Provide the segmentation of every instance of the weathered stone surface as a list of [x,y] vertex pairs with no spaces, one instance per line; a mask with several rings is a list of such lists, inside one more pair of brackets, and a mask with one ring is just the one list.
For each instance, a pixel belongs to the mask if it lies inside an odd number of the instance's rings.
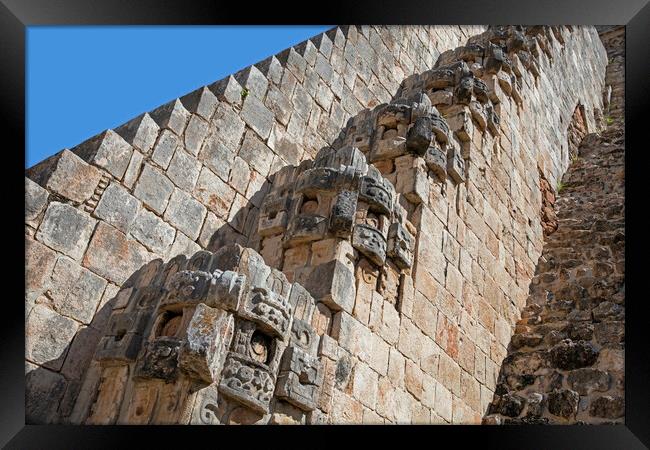
[[614,419],[624,416],[625,406],[624,398],[619,396],[615,397],[609,396],[602,396],[593,401],[590,408],[590,415],[596,417]]
[[111,226],[100,222],[91,241],[83,261],[83,265],[102,277],[120,285],[130,276],[150,259],[150,255],[142,245],[127,238],[125,234]]
[[164,216],[165,220],[184,233],[193,240],[198,238],[207,210],[208,209],[196,200],[188,193],[179,189],[175,189],[171,197]]
[[51,202],[48,207],[39,230],[36,235],[37,239],[53,249],[61,252],[77,260],[82,257],[95,227],[97,221],[87,214],[72,206],[66,204],[55,202]]
[[223,219],[227,218],[231,203],[235,195],[235,191],[219,178],[211,172],[208,168],[204,167],[201,171],[197,184],[194,190],[194,194],[199,201],[218,216]]
[[252,132],[248,131],[245,135],[244,140],[239,151],[239,156],[247,162],[251,167],[264,176],[268,175],[274,155],[270,148],[269,148]]
[[107,283],[104,279],[85,269],[76,262],[66,257],[59,257],[53,270],[47,293],[52,299],[52,308],[60,314],[74,319],[82,323],[89,324],[93,318]]
[[149,250],[160,255],[165,255],[174,241],[175,231],[173,227],[168,224],[151,212],[145,209],[141,209],[136,217],[129,230],[129,234],[133,236]]
[[241,112],[242,119],[264,140],[268,139],[273,123],[273,114],[255,95],[249,95],[244,100]]
[[604,392],[609,389],[610,377],[608,373],[597,369],[589,368],[582,368],[570,372],[567,378],[567,380],[570,386],[581,395],[587,395],[594,391],[599,391]]
[[174,154],[166,173],[169,178],[175,185],[184,190],[190,192],[192,191],[197,181],[200,172],[201,166],[200,162],[180,149]]
[[569,339],[567,339],[554,346],[550,351],[550,355],[551,361],[555,367],[567,370],[579,368],[592,365],[598,357],[598,352],[590,342],[582,341],[575,342]]
[[140,202],[125,189],[116,183],[111,183],[104,192],[93,214],[100,219],[114,226],[120,230],[126,232],[135,219],[140,208]]
[[68,349],[68,345],[78,328],[78,324],[73,320],[61,315],[44,305],[36,305],[26,319],[26,358],[33,362],[54,370],[60,370],[66,355]]
[[184,146],[186,150],[194,156],[198,155],[200,149],[209,131],[209,126],[208,122],[193,114],[184,133]]
[[102,168],[106,170],[118,179],[122,179],[125,172],[130,161],[133,148],[120,136],[112,130],[108,130],[72,149],[72,151],[86,161]]
[[153,150],[152,156],[151,160],[165,169],[167,168],[175,152],[180,146],[180,140],[177,135],[168,130],[163,130],[160,134]]
[[548,408],[550,413],[555,415],[563,417],[568,419],[574,416],[577,412],[579,399],[579,395],[577,392],[567,389],[557,389],[548,394]]
[[173,183],[162,173],[157,169],[146,163],[133,192],[135,197],[139,198],[146,205],[159,214],[163,214],[174,188]]
[[65,391],[66,384],[65,379],[62,375],[46,369],[37,368],[26,375],[25,386],[26,395],[25,398],[25,424],[49,424],[56,420],[58,413],[57,409],[60,401]]
[[202,87],[180,98],[180,100],[184,107],[190,112],[198,115],[209,121],[217,107],[218,100],[214,94],[206,87]]
[[35,166],[28,171],[28,176],[45,188],[52,192],[78,203],[82,203],[91,197],[101,178],[101,173],[99,169],[87,163],[75,154],[67,150],[63,150],[53,158]]
[[26,295],[31,302],[47,288],[46,282],[54,267],[57,256],[56,253],[46,246],[35,240],[29,238],[25,240],[25,285]]
[[173,131],[175,134],[180,136],[182,134],[189,119],[190,114],[184,107],[180,100],[176,99],[168,103],[157,108],[149,113],[153,120],[162,128],[167,128]]
[[120,135],[123,139],[144,154],[149,154],[156,140],[160,128],[148,113],[144,113],[121,126],[115,129],[115,132]]
[[46,190],[30,179],[25,176],[25,223],[33,226],[37,225],[39,217],[46,207],[49,194]]

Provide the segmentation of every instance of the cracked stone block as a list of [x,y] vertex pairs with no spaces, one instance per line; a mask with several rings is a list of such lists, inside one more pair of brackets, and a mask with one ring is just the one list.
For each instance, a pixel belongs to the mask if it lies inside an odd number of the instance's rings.
[[165,212],[164,218],[175,227],[187,235],[190,239],[195,240],[199,235],[203,221],[207,211],[206,207],[193,198],[190,194],[177,188],[170,198],[169,204]]
[[63,151],[28,170],[28,176],[33,180],[45,188],[52,192],[60,195],[77,203],[82,203],[93,195],[95,189],[101,178],[101,173],[99,169],[87,163],[77,155],[67,150]]
[[136,197],[141,200],[158,214],[162,214],[167,206],[168,201],[174,189],[173,183],[160,171],[149,164],[145,164],[144,168],[137,183],[133,192]]
[[83,265],[102,277],[120,285],[137,270],[150,260],[151,256],[143,246],[135,241],[128,239],[124,233],[109,225],[100,222],[89,245],[83,261]]
[[178,147],[180,147],[180,138],[168,130],[163,130],[154,148],[152,156],[152,160],[164,169],[168,167],[172,157]]
[[111,174],[118,179],[122,179],[125,172],[130,161],[133,148],[119,135],[114,131],[110,129],[88,140],[72,149],[72,152],[76,154],[84,160],[106,170]]
[[149,113],[153,120],[162,128],[167,128],[174,132],[175,134],[180,136],[182,134],[189,119],[190,113],[185,108],[179,99],[176,99],[157,108]]
[[25,223],[36,227],[38,224],[38,219],[46,207],[49,194],[46,190],[30,179],[25,176]]
[[161,219],[153,213],[145,209],[141,209],[138,214],[135,220],[131,225],[129,232],[136,239],[151,251],[160,255],[165,255],[174,241],[176,232],[174,228]]
[[121,186],[115,183],[111,183],[104,192],[94,212],[97,217],[109,223],[124,232],[126,232],[131,224],[134,220],[140,208],[140,201],[134,197],[125,189]]
[[78,209],[70,205],[56,202],[51,202],[47,209],[42,223],[36,235],[37,239],[53,249],[61,252],[77,260],[82,257],[97,221]]
[[181,189],[191,192],[193,190],[198,178],[200,172],[201,166],[200,162],[195,158],[187,154],[187,153],[179,149],[175,154],[166,172],[167,175],[172,182]]
[[145,154],[149,154],[158,136],[160,128],[148,113],[144,113],[115,129],[115,132],[121,136],[124,140],[140,151]]
[[60,370],[65,358],[69,345],[79,326],[74,320],[63,316],[44,305],[37,304],[26,319],[25,340],[26,359],[54,370]]
[[209,120],[216,109],[218,101],[217,97],[206,87],[204,86],[180,98],[181,102],[188,111],[202,117],[206,120]]

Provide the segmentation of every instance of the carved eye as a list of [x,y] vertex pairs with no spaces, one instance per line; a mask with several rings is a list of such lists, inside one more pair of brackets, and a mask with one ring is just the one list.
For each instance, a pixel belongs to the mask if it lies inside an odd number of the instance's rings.
[[269,337],[257,331],[256,331],[251,338],[250,345],[250,355],[255,361],[266,364],[270,359],[271,341]]
[[241,366],[237,373],[237,378],[243,382],[247,382],[253,379],[253,370],[250,368],[246,366]]

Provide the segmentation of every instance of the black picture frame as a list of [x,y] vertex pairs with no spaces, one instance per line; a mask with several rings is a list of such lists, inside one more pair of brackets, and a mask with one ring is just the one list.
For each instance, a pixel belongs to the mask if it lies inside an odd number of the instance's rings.
[[[266,6],[252,3],[178,0],[152,1],[0,0],[0,87],[4,144],[5,220],[5,285],[3,304],[4,319],[0,331],[0,444],[10,448],[112,448],[146,442],[148,446],[198,446],[197,437],[206,439],[214,445],[223,445],[223,438],[243,439],[238,445],[249,445],[249,440],[258,438],[288,446],[330,446],[370,438],[384,441],[390,435],[408,439],[402,444],[431,446],[450,445],[462,447],[469,443],[483,448],[552,449],[568,448],[611,449],[649,448],[650,442],[649,391],[650,361],[646,347],[649,322],[641,272],[647,266],[643,258],[646,254],[644,209],[632,205],[643,205],[646,169],[644,158],[648,146],[644,138],[650,90],[650,5],[647,0],[487,0],[408,1],[302,2],[289,6],[270,3]],[[19,236],[24,207],[20,193],[24,186],[25,101],[25,73],[26,27],[34,25],[117,25],[266,24],[275,22],[281,24],[337,23],[346,24],[523,24],[626,25],[626,235],[626,266],[628,290],[625,363],[626,381],[626,413],[624,426],[403,426],[290,427],[227,427],[47,426],[25,425],[24,402],[24,325],[20,298],[24,291],[23,244]],[[287,436],[294,433],[299,434],[297,442]]]

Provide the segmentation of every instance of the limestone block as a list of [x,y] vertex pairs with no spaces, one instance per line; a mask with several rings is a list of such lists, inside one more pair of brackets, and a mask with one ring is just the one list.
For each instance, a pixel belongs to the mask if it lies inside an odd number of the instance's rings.
[[241,105],[242,99],[242,87],[232,75],[231,75],[208,86],[208,88],[220,101],[229,103],[235,105]]
[[464,159],[462,158],[460,150],[458,147],[449,147],[447,155],[447,172],[453,180],[457,183],[462,183],[465,179],[465,170],[466,164]]
[[219,217],[223,219],[227,219],[231,204],[235,196],[235,191],[218,177],[211,172],[207,167],[203,167],[200,173],[194,192],[195,197],[211,211]]
[[397,183],[395,187],[397,191],[402,194],[412,203],[416,204],[423,203],[427,203],[429,198],[429,190],[430,182],[424,169],[421,165],[419,165],[406,169],[398,169],[397,176]]
[[321,301],[330,308],[336,311],[343,310],[351,313],[353,309],[355,294],[354,275],[349,267],[337,260],[322,264],[312,269],[307,280],[303,283],[306,289],[317,299]]
[[366,364],[360,361],[354,366],[353,372],[352,389],[352,395],[365,406],[371,409],[374,409],[376,404],[377,398],[378,374]]
[[39,218],[47,205],[47,202],[49,194],[46,190],[30,179],[25,176],[25,223],[32,226],[37,227]]
[[160,255],[165,255],[174,241],[176,230],[153,213],[143,208],[138,213],[135,219],[128,230],[130,235],[136,239],[151,251]]
[[162,214],[166,208],[170,197],[174,189],[173,183],[160,171],[149,164],[145,163],[143,170],[133,192],[135,197],[141,200],[158,214]]
[[52,301],[52,307],[59,313],[83,323],[88,324],[92,321],[107,283],[106,281],[88,270],[82,267],[76,262],[66,257],[61,256],[57,260],[52,273],[47,292]]
[[192,115],[185,130],[183,140],[185,148],[188,152],[195,156],[197,156],[201,148],[203,143],[209,132],[209,126],[208,122],[197,115]]
[[275,55],[271,56],[260,62],[255,64],[257,68],[269,81],[277,85],[281,83],[282,76],[284,71],[282,65]]
[[144,154],[148,155],[157,139],[160,128],[148,113],[144,113],[115,129],[115,132],[121,136],[125,141]]
[[239,151],[239,156],[247,162],[251,167],[262,175],[265,176],[269,175],[274,154],[269,147],[264,144],[253,132],[247,131],[244,137],[244,140]]
[[269,82],[262,72],[254,65],[252,65],[234,74],[234,78],[247,92],[247,96],[251,95],[261,100],[264,98],[268,88]]
[[173,257],[177,255],[184,255],[190,257],[200,250],[202,249],[198,244],[181,232],[177,230],[175,240],[167,256],[169,258]]
[[200,203],[196,200],[188,193],[179,189],[175,189],[170,199],[169,204],[165,212],[164,219],[188,236],[192,240],[198,238],[207,210],[205,206]]
[[27,317],[25,335],[26,341],[26,359],[57,371],[61,368],[68,350],[69,345],[78,328],[78,324],[73,320],[61,315],[44,305],[35,306]]
[[140,202],[125,189],[113,181],[105,190],[94,212],[94,215],[126,233],[138,214],[140,207]]
[[248,95],[244,100],[241,112],[241,117],[247,125],[248,125],[264,140],[268,139],[274,120],[273,114],[258,98],[252,95]]
[[152,153],[152,160],[164,169],[167,168],[176,149],[180,147],[180,138],[169,130],[163,130],[160,134]]
[[136,150],[134,150],[131,159],[124,176],[123,183],[127,188],[131,189],[135,183],[140,173],[140,171],[144,158],[143,154]]
[[75,154],[67,150],[63,151],[35,166],[28,171],[28,176],[33,180],[51,192],[58,194],[77,203],[82,203],[91,197],[101,178],[101,172],[95,167],[86,163],[85,161]]
[[61,252],[75,259],[79,260],[83,255],[97,221],[78,209],[66,204],[55,202],[51,202],[47,209],[42,223],[36,235],[37,239],[53,249]]
[[223,180],[228,180],[232,165],[235,159],[235,152],[227,145],[222,142],[218,135],[213,133],[205,141],[199,155],[199,159],[204,162],[207,166]]
[[106,170],[118,179],[122,179],[125,172],[130,161],[133,149],[122,137],[112,130],[108,130],[88,140],[72,149],[73,152],[86,161],[102,168]]
[[58,417],[57,407],[64,394],[66,387],[66,381],[64,377],[58,373],[42,368],[38,368],[26,374],[25,385],[25,424],[50,424],[56,421]]
[[166,173],[170,180],[177,186],[185,191],[192,192],[198,179],[201,167],[201,163],[194,157],[179,149],[174,155],[171,161]]
[[289,99],[281,90],[274,86],[271,86],[265,100],[265,104],[274,115],[276,120],[280,122],[283,125],[288,125],[289,119],[292,112],[292,105]]
[[179,99],[175,99],[157,108],[149,113],[152,118],[160,127],[169,129],[179,136],[182,134],[190,117],[190,113],[185,108]]
[[180,101],[188,112],[195,114],[209,121],[217,107],[218,100],[216,96],[206,87],[204,86],[180,98]]
[[46,246],[39,242],[30,238],[25,238],[25,287],[26,295],[31,302],[47,288],[47,281],[54,267],[57,256],[55,252]]
[[150,259],[150,255],[142,245],[127,238],[125,234],[111,226],[100,222],[89,245],[83,261],[83,265],[102,277],[120,285],[137,270],[143,266]]

